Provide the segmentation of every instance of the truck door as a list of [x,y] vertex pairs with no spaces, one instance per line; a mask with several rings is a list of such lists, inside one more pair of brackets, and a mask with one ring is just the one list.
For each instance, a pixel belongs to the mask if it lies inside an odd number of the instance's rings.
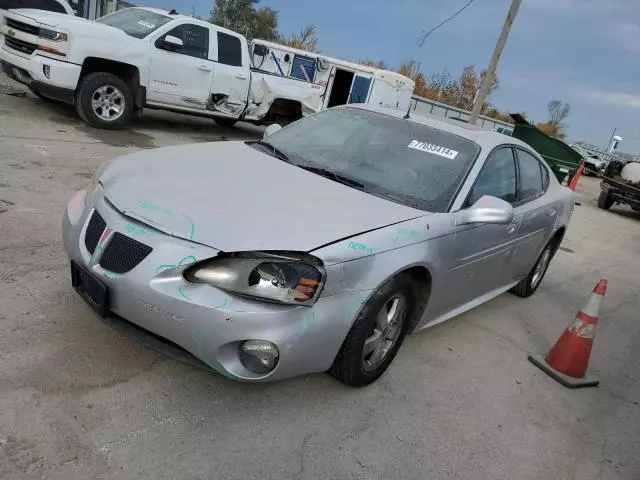
[[213,57],[216,61],[211,85],[209,109],[213,110],[224,116],[235,118],[242,114],[246,106],[250,82],[249,57],[247,48],[242,48],[243,42],[240,36],[214,29],[216,37],[212,40],[214,51]]
[[157,39],[151,43],[149,80],[147,100],[152,103],[201,109],[206,109],[213,72],[214,63],[210,58],[210,37],[211,29],[207,27],[190,23],[183,23],[159,35]]

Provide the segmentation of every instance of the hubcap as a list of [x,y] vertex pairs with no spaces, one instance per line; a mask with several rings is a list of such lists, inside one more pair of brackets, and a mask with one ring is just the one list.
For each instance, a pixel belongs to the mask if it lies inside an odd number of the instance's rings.
[[388,300],[378,313],[372,331],[365,342],[362,357],[363,368],[366,370],[372,370],[378,367],[385,359],[397,341],[403,326],[405,320],[406,308],[406,298],[400,294],[396,294]]
[[550,260],[551,254],[551,248],[547,247],[541,256],[539,260],[534,269],[533,275],[531,281],[531,287],[535,289],[542,279],[547,267]]
[[121,117],[125,109],[125,99],[123,93],[117,88],[111,85],[104,85],[95,90],[92,97],[92,108],[95,114],[101,119],[107,121],[114,121]]

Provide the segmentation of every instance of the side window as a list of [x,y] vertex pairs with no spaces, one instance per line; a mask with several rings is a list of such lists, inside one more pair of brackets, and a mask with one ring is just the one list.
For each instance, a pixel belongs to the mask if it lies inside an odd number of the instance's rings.
[[490,195],[504,200],[510,203],[516,202],[516,178],[515,161],[512,148],[506,147],[494,151],[486,161],[481,170],[464,205],[468,207],[484,195]]
[[517,150],[519,173],[519,182],[518,201],[523,202],[536,198],[542,194],[544,190],[543,177],[543,169],[538,159],[524,150],[519,149]]
[[202,26],[191,24],[183,24],[174,28],[161,37],[156,44],[157,46],[168,36],[172,36],[181,40],[183,44],[182,47],[178,46],[171,46],[170,51],[181,54],[203,59],[208,59],[209,43],[209,29]]
[[242,51],[240,39],[236,36],[221,32],[217,32],[218,52],[218,62],[221,63],[232,66],[242,66]]

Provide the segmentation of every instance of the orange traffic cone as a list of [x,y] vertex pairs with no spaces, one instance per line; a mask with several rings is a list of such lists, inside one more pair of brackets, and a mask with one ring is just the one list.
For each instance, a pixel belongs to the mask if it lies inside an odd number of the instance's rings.
[[569,388],[578,388],[598,385],[598,381],[592,378],[587,378],[587,369],[598,319],[598,312],[607,287],[607,280],[601,279],[595,287],[584,309],[578,312],[575,319],[569,327],[564,331],[559,339],[544,358],[538,355],[529,355],[528,359],[550,376]]
[[568,187],[569,183],[570,175],[567,171],[567,173],[565,177],[561,183],[562,186]]
[[585,167],[585,166],[584,162],[582,162],[579,168],[569,184],[569,188],[574,191],[582,174],[583,174]]

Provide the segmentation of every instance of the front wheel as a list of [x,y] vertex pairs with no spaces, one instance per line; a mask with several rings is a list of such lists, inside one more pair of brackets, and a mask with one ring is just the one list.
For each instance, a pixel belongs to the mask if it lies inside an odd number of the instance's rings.
[[601,192],[598,198],[597,205],[600,209],[603,209],[608,210],[613,204],[615,200],[613,196],[607,191],[601,191]]
[[83,78],[76,93],[75,105],[77,112],[83,121],[96,128],[109,129],[120,129],[125,127],[129,122],[133,112],[133,96],[127,83],[121,78],[109,73],[101,72],[94,72]]
[[541,283],[547,270],[553,255],[553,242],[550,242],[540,255],[536,263],[530,272],[529,275],[514,287],[512,288],[511,292],[520,297],[525,298],[533,295]]
[[396,355],[406,335],[409,323],[414,311],[415,297],[412,282],[409,276],[401,275],[389,280],[370,296],[362,308],[341,347],[329,371],[331,375],[346,384],[359,387],[372,383],[384,373]]

